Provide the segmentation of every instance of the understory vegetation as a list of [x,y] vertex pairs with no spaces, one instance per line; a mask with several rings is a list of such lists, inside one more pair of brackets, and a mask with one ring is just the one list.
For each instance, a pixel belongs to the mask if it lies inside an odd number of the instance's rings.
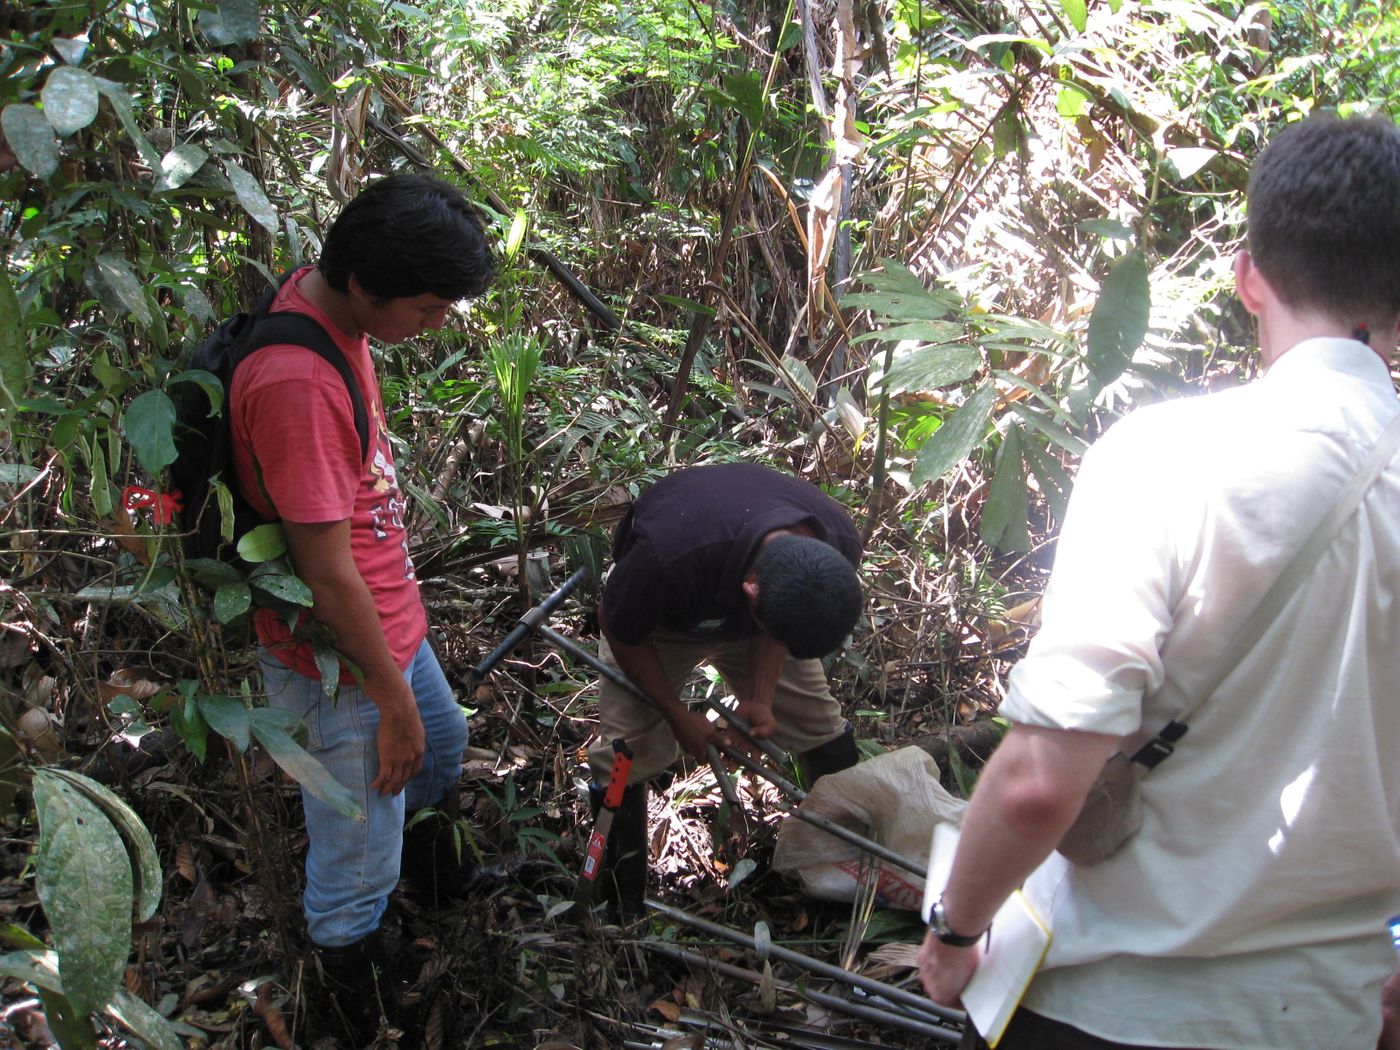
[[[251,609],[310,602],[276,544],[248,553],[252,572],[186,561],[161,501],[178,395],[189,348],[287,268],[315,260],[327,220],[373,176],[426,169],[460,185],[488,217],[502,272],[496,287],[431,337],[376,349],[419,576],[444,665],[471,719],[460,823],[462,847],[504,878],[439,914],[396,902],[391,922],[416,962],[418,1027],[403,1046],[659,1047],[668,1032],[742,1033],[742,1046],[805,1045],[777,1025],[805,1025],[891,1047],[922,1043],[795,997],[801,971],[663,919],[605,937],[581,929],[569,902],[589,825],[582,752],[595,726],[596,686],[588,667],[533,639],[483,677],[472,671],[522,615],[582,565],[595,570],[549,623],[595,649],[597,580],[611,530],[636,494],[675,466],[742,458],[811,479],[847,506],[865,536],[866,615],[828,671],[868,754],[916,744],[935,756],[947,789],[965,795],[996,738],[1001,677],[1027,641],[1080,453],[1112,421],[1139,405],[1231,384],[1251,374],[1252,329],[1230,294],[1250,160],[1275,129],[1320,108],[1395,114],[1400,22],[1387,0],[846,0],[325,2],[0,0],[0,854],[0,1041],[12,1046],[311,1046],[322,1036],[299,911],[303,847],[297,781],[335,790],[262,700],[250,642]],[[921,930],[913,913],[811,900],[769,866],[781,813],[767,785],[740,778],[757,826],[739,835],[709,769],[684,762],[652,810],[653,896],[742,932],[902,983]],[[652,949],[681,946],[758,974],[753,986]]]

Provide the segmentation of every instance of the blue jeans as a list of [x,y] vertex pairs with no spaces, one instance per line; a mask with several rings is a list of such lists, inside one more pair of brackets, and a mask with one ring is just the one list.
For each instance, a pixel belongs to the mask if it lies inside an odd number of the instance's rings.
[[429,644],[424,641],[404,675],[416,697],[425,735],[424,766],[399,795],[383,796],[369,786],[380,770],[376,738],[379,721],[378,708],[352,680],[342,682],[335,700],[326,698],[320,682],[296,673],[266,651],[259,662],[269,705],[293,712],[305,721],[309,730],[307,748],[356,798],[367,818],[362,822],[344,816],[303,789],[302,795],[308,839],[304,909],[311,941],[324,947],[349,945],[378,929],[390,894],[399,879],[403,828],[406,813],[437,804],[459,779],[468,735],[465,712],[460,708]]

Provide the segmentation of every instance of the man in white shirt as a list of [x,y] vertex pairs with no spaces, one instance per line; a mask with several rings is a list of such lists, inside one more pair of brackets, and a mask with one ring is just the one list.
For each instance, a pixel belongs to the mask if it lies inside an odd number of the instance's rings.
[[1000,1046],[1014,1049],[1184,1047],[1272,1050],[1375,1047],[1381,1031],[1381,988],[1396,965],[1385,923],[1400,907],[1400,534],[1400,460],[1390,464],[1261,638],[1189,719],[1189,732],[1142,782],[1143,826],[1115,855],[1096,865],[1074,865],[1052,851],[1076,817],[1098,772],[1124,736],[1159,729],[1181,712],[1223,659],[1232,636],[1337,498],[1400,408],[1388,370],[1400,321],[1400,131],[1391,121],[1319,115],[1283,131],[1254,164],[1249,187],[1248,244],[1234,265],[1241,302],[1257,320],[1265,377],[1241,389],[1144,408],[1114,426],[1084,459],[1060,538],[1038,637],[1011,675],[1001,711],[1014,725],[978,781],[938,917],[920,953],[920,976],[931,999],[953,1005],[978,964],[980,936],[1007,895],[1020,884],[1054,931],[1051,949]]

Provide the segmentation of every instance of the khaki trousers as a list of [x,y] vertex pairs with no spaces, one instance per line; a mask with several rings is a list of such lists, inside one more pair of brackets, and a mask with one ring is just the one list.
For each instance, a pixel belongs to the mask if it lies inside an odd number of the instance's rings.
[[[613,765],[612,740],[625,737],[634,755],[630,783],[642,783],[666,769],[679,755],[679,747],[669,726],[656,709],[604,678],[600,682],[598,735],[589,744],[588,756],[595,782],[605,783]],[[786,660],[781,670],[773,699],[775,726],[771,738],[777,746],[798,756],[843,734],[846,722],[840,706],[830,691],[820,660]],[[725,641],[692,634],[657,631],[652,637],[671,687],[678,693],[697,666],[705,661],[715,666],[736,696],[745,697],[749,675],[749,640]],[[600,658],[617,666],[605,639],[600,646]]]

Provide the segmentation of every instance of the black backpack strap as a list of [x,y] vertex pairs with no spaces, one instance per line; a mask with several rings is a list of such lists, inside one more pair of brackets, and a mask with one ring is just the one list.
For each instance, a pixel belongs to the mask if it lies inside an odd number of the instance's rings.
[[314,352],[333,366],[342,377],[351,399],[356,430],[359,437],[362,464],[367,457],[370,441],[368,414],[364,396],[343,353],[323,326],[305,314],[287,311],[267,313],[261,310],[253,317],[253,327],[238,349],[233,367],[257,350],[267,346],[287,344],[306,348]]

